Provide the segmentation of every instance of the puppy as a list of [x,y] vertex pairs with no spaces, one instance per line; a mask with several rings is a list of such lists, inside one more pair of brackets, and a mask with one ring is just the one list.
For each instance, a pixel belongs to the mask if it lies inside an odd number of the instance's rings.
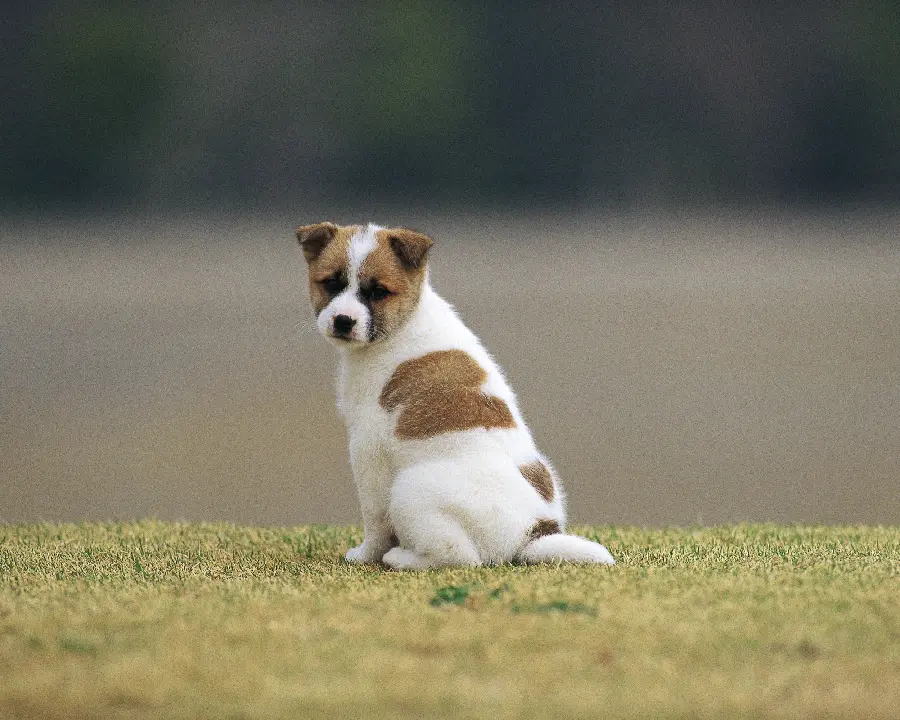
[[517,562],[534,563],[559,561],[615,564],[605,546],[565,533],[564,497],[558,475],[536,446],[500,368],[451,307],[430,287],[426,260],[433,240],[417,231],[372,225],[344,227],[325,222],[298,228],[297,236],[308,264],[309,290],[318,330],[340,350],[337,404],[347,426],[351,464],[361,505],[364,528],[364,543],[347,551],[346,560],[357,563],[383,563],[397,570]]

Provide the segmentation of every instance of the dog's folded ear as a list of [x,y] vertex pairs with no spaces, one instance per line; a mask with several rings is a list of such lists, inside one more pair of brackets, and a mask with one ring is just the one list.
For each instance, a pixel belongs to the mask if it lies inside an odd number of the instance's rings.
[[307,262],[311,262],[317,258],[334,237],[337,230],[337,226],[330,222],[323,222],[315,224],[299,227],[296,231],[296,236],[302,248]]
[[401,228],[388,230],[390,246],[404,267],[408,269],[417,269],[424,264],[429,250],[433,244],[433,240],[426,235],[414,230]]

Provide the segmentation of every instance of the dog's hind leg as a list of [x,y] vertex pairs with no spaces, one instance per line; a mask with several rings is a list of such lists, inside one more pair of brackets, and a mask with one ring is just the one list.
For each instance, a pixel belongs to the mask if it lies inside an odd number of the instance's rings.
[[383,556],[383,562],[396,570],[419,570],[436,567],[451,566],[477,566],[482,564],[479,554],[473,543],[456,520],[440,512],[436,512],[417,518],[416,527],[417,532],[405,533],[406,527],[398,531],[402,537],[407,536],[414,548],[397,547],[390,550]]
[[446,475],[436,473],[445,468],[450,473],[452,466],[414,466],[398,474],[390,507],[390,518],[401,547],[386,552],[382,560],[395,569],[420,569],[453,565],[466,566],[475,566],[483,564],[477,549],[460,520],[461,511],[451,498],[441,497],[441,480],[447,479]]
[[383,562],[394,570],[425,570],[432,566],[426,557],[420,555],[414,551],[399,547],[394,547],[383,556]]

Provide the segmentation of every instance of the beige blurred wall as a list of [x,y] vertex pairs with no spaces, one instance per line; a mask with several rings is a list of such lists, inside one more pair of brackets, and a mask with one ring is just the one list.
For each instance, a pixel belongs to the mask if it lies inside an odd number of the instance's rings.
[[[897,213],[859,211],[821,215],[761,210],[727,215],[602,216],[586,212],[557,216],[410,214],[372,220],[406,222],[435,234],[432,281],[458,308],[507,371],[540,445],[563,473],[575,522],[660,525],[752,520],[900,523],[900,246]],[[294,225],[323,218],[299,213],[291,218],[195,218],[176,222],[141,218],[15,220],[3,223],[0,274],[0,522],[156,517],[280,524],[359,521],[342,429],[333,405],[333,352],[315,333],[305,294],[305,270],[291,233]],[[370,219],[342,214],[338,221]]]

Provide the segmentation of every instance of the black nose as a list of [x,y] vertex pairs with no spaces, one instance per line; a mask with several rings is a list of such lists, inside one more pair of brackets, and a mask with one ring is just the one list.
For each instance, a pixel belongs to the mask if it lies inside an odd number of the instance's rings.
[[333,324],[334,330],[336,334],[343,335],[348,335],[356,323],[356,320],[346,315],[341,314],[334,317]]

